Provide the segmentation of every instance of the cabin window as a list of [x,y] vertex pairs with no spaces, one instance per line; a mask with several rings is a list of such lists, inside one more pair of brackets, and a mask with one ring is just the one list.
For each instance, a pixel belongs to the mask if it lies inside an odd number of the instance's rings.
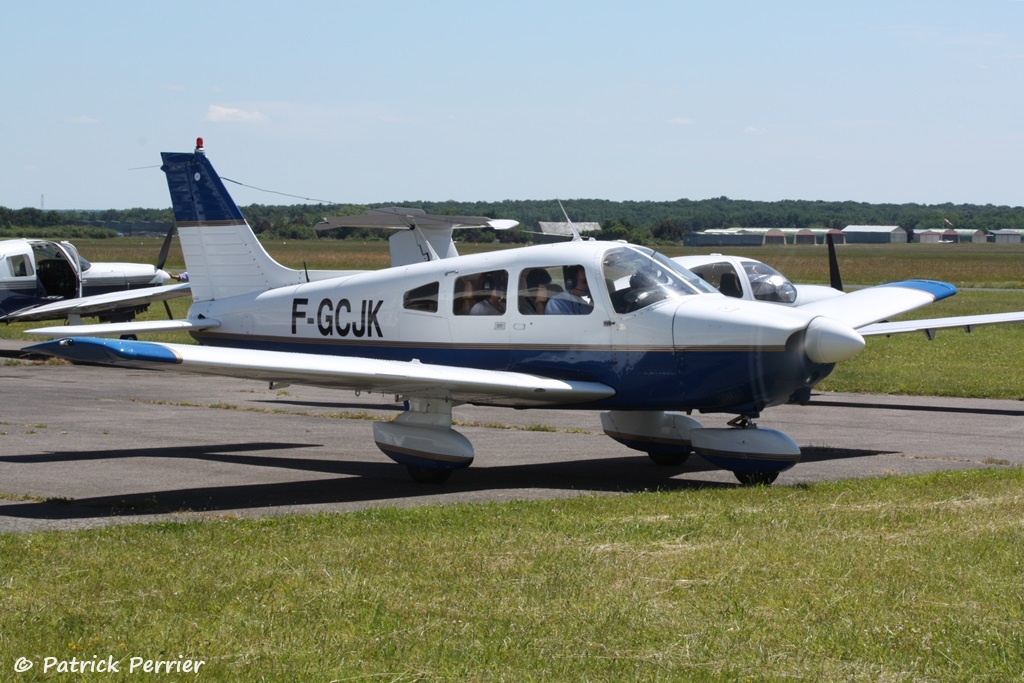
[[776,270],[764,263],[753,261],[744,261],[743,266],[748,278],[753,296],[756,300],[790,304],[795,303],[797,296],[797,290],[788,279]]
[[438,308],[439,282],[435,282],[412,289],[404,293],[403,298],[403,307],[408,310],[436,313]]
[[593,297],[591,293],[591,285],[585,267],[580,264],[572,264],[547,270],[555,275],[549,286],[554,293],[549,295],[544,308],[544,314],[549,315],[586,315],[591,313],[594,309]]
[[33,276],[34,274],[31,263],[27,255],[23,254],[17,254],[7,258],[8,266],[10,273],[15,277]]
[[657,252],[643,247],[621,247],[608,250],[603,260],[603,274],[614,309],[620,313],[633,312],[664,300],[696,294],[713,292],[714,288],[692,272],[681,267]]
[[506,296],[508,281],[508,271],[490,271],[457,277],[454,284],[453,311],[454,315],[503,315],[506,310]]
[[732,264],[728,262],[717,262],[693,267],[689,269],[698,275],[725,295],[736,298],[742,298],[743,294],[738,274]]
[[547,303],[550,298],[563,291],[563,287],[558,282],[562,281],[561,267],[551,268],[536,267],[523,270],[519,278],[518,307],[520,313],[524,315],[540,315],[545,313]]

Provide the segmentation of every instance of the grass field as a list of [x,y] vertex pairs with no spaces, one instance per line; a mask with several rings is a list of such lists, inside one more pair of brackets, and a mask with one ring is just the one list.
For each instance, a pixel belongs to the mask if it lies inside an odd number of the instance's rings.
[[[1024,673],[1024,592],[1024,472],[985,470],[787,487],[725,488],[546,501],[370,510],[356,514],[124,526],[91,531],[0,536],[0,680],[402,681],[761,681],[1012,681]],[[39,675],[45,657],[105,660],[109,655],[128,666],[131,657],[204,660],[199,677],[125,675],[75,678]],[[10,672],[19,656],[35,661],[35,675],[20,679]]]

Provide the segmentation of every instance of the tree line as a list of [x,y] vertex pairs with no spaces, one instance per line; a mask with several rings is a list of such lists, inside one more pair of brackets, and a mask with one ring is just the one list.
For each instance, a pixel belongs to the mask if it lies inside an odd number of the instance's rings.
[[[897,225],[910,230],[942,229],[950,227],[973,230],[1024,229],[1024,207],[964,204],[875,204],[847,201],[842,202],[797,200],[766,202],[719,197],[705,200],[645,201],[614,201],[594,199],[542,200],[506,200],[498,202],[415,201],[368,205],[339,204],[251,205],[240,208],[257,234],[286,239],[313,239],[319,235],[312,227],[327,215],[355,215],[376,207],[397,205],[421,208],[431,214],[469,215],[518,220],[520,229],[496,233],[487,229],[458,231],[457,238],[469,241],[531,242],[540,222],[565,222],[564,212],[574,222],[597,222],[603,227],[597,238],[629,240],[640,243],[674,242],[681,240],[686,233],[726,227],[798,228],[842,228],[848,225]],[[169,223],[174,221],[171,209],[134,209],[95,211],[42,210],[33,208],[11,209],[0,206],[0,236],[82,236],[99,237],[116,235],[117,230],[89,227],[99,221],[134,223]],[[331,238],[384,239],[388,233],[347,228],[324,235]]]

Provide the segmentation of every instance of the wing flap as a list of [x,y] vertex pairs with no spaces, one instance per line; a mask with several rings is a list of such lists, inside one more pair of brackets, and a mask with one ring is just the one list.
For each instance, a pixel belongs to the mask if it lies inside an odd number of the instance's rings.
[[611,387],[599,383],[555,379],[517,372],[485,370],[421,363],[417,361],[400,361],[254,350],[235,349],[83,337],[74,337],[32,345],[25,350],[61,357],[73,361],[182,371],[286,383],[307,384],[333,388],[375,391],[421,397],[441,397],[460,402],[517,407],[588,402],[612,396],[615,392]]

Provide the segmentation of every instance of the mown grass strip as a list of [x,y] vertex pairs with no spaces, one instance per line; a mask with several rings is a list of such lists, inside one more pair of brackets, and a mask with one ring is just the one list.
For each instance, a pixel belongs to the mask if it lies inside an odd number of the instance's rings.
[[6,678],[16,657],[182,656],[206,660],[200,681],[383,680],[903,680],[1010,681],[1024,670],[1024,555],[1024,473],[1020,470],[978,470],[789,487],[722,488],[548,501],[375,509],[355,514],[123,526],[72,533],[54,532],[0,536],[0,665]]

